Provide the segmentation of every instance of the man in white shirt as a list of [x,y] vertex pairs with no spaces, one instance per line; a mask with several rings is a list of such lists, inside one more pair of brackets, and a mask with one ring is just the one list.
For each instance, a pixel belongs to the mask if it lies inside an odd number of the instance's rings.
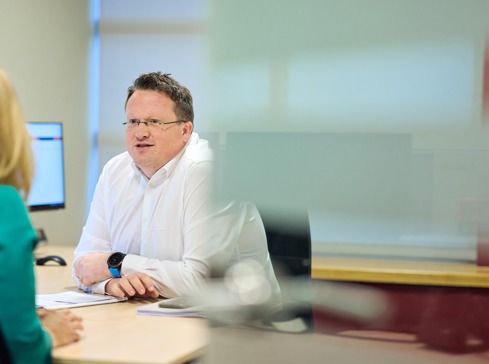
[[191,296],[199,294],[212,268],[230,265],[246,257],[259,261],[269,279],[275,295],[280,291],[275,277],[266,246],[266,238],[259,213],[252,204],[234,202],[217,210],[211,198],[212,152],[207,142],[193,132],[193,106],[190,92],[167,74],[156,72],[140,75],[129,88],[126,103],[126,152],[115,157],[106,164],[98,181],[88,218],[75,253],[73,277],[78,286],[88,292],[105,293],[120,297],[148,296],[153,297]]

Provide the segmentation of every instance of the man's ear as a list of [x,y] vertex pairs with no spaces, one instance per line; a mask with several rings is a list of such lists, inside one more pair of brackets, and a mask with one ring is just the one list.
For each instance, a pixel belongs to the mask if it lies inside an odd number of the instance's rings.
[[182,135],[186,135],[190,136],[193,130],[193,123],[191,122],[185,122],[183,127],[182,130]]

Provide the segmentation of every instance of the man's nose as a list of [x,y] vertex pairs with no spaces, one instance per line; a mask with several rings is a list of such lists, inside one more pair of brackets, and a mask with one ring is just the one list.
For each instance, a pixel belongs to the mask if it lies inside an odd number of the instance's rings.
[[[145,137],[149,135],[149,128],[147,122],[143,122],[146,124],[146,127],[140,127],[140,125],[137,125],[135,132],[136,137]],[[143,123],[142,121],[140,124]]]

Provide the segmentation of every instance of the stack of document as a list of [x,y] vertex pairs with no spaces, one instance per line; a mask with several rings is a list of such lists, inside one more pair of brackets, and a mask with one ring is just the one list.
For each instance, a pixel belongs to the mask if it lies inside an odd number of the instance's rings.
[[203,306],[199,306],[191,297],[177,297],[163,300],[157,302],[142,306],[137,309],[137,313],[144,315],[167,316],[192,317],[206,317],[205,313],[205,309]]
[[36,295],[36,305],[38,308],[55,309],[59,309],[70,308],[94,305],[114,303],[122,301],[127,301],[127,298],[119,298],[107,295],[91,294],[80,292],[67,291],[55,294]]

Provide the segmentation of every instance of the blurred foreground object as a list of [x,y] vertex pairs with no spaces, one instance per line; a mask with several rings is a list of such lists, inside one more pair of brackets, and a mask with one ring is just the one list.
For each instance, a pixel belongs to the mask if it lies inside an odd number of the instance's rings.
[[281,281],[282,297],[280,302],[272,297],[270,284],[257,263],[251,260],[239,263],[229,268],[221,279],[213,279],[206,288],[198,305],[205,308],[206,314],[214,325],[231,325],[242,324],[288,332],[304,332],[313,330],[306,319],[299,315],[312,304],[315,310],[324,310],[343,319],[369,323],[377,321],[389,313],[388,303],[382,293],[372,288],[325,282],[312,282],[306,277],[282,277]]

